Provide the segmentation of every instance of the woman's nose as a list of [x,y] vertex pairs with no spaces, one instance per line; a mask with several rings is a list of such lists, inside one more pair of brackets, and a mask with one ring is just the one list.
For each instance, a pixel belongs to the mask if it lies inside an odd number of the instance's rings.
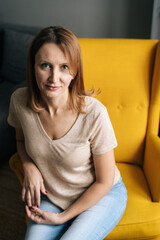
[[50,78],[50,82],[55,83],[59,81],[59,73],[57,69],[51,69],[50,76],[49,80]]

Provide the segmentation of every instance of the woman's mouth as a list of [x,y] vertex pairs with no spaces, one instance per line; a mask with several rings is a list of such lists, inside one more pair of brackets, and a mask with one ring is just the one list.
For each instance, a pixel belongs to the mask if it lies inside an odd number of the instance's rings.
[[61,87],[59,86],[54,86],[46,85],[47,89],[52,90],[50,91],[55,91],[59,89]]

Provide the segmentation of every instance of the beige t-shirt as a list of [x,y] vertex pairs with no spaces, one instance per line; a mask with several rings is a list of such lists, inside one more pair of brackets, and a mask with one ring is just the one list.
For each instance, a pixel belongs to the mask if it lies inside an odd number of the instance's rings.
[[[28,154],[37,166],[39,169],[43,177],[45,186],[48,192],[49,199],[55,204],[63,209],[65,209],[73,203],[95,180],[95,175],[92,157],[92,154],[102,154],[111,150],[117,146],[117,143],[111,123],[105,106],[96,99],[91,97],[85,97],[86,109],[86,114],[79,114],[79,115],[76,121],[69,131],[64,136],[57,140],[53,140],[48,136],[43,127],[40,120],[39,115],[28,107],[27,106],[27,88],[20,88],[13,93],[11,97],[10,108],[8,119],[8,123],[15,128],[22,128],[25,140],[25,147]],[[114,184],[116,184],[120,178],[120,173],[116,165],[115,168],[115,175]]]

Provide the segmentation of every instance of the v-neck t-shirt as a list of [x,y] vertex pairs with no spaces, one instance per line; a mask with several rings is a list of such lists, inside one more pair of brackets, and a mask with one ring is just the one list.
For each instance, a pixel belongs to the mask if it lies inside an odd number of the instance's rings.
[[[67,208],[84,193],[87,188],[95,181],[95,174],[93,160],[93,154],[97,155],[106,153],[116,147],[117,143],[113,128],[106,108],[100,101],[92,97],[86,96],[85,99],[85,114],[79,114],[75,122],[65,135],[58,139],[52,140],[47,134],[43,127],[38,114],[27,106],[27,96],[28,92],[27,88],[19,88],[12,94],[10,104],[8,123],[15,128],[21,128],[23,131],[25,142],[25,148],[27,153],[41,172],[44,182],[45,187],[48,192],[48,198],[55,204],[63,209]],[[120,180],[120,173],[116,165],[115,167],[114,185]]]

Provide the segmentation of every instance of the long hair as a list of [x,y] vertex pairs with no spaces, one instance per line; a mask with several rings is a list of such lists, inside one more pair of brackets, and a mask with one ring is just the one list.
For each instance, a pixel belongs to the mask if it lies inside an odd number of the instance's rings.
[[63,27],[56,26],[54,27],[43,28],[33,40],[29,48],[27,60],[27,73],[28,95],[28,100],[27,102],[29,107],[36,112],[40,112],[43,108],[40,103],[41,99],[40,91],[37,84],[35,76],[34,68],[35,64],[35,56],[38,51],[42,46],[43,44],[48,43],[54,43],[60,46],[65,56],[69,58],[70,63],[74,77],[69,86],[70,100],[70,105],[73,110],[80,113],[84,113],[84,105],[85,107],[84,100],[85,96],[93,95],[94,91],[93,89],[90,91],[85,91],[83,77],[83,67],[82,62],[81,51],[80,46],[78,40],[74,34],[69,30]]

